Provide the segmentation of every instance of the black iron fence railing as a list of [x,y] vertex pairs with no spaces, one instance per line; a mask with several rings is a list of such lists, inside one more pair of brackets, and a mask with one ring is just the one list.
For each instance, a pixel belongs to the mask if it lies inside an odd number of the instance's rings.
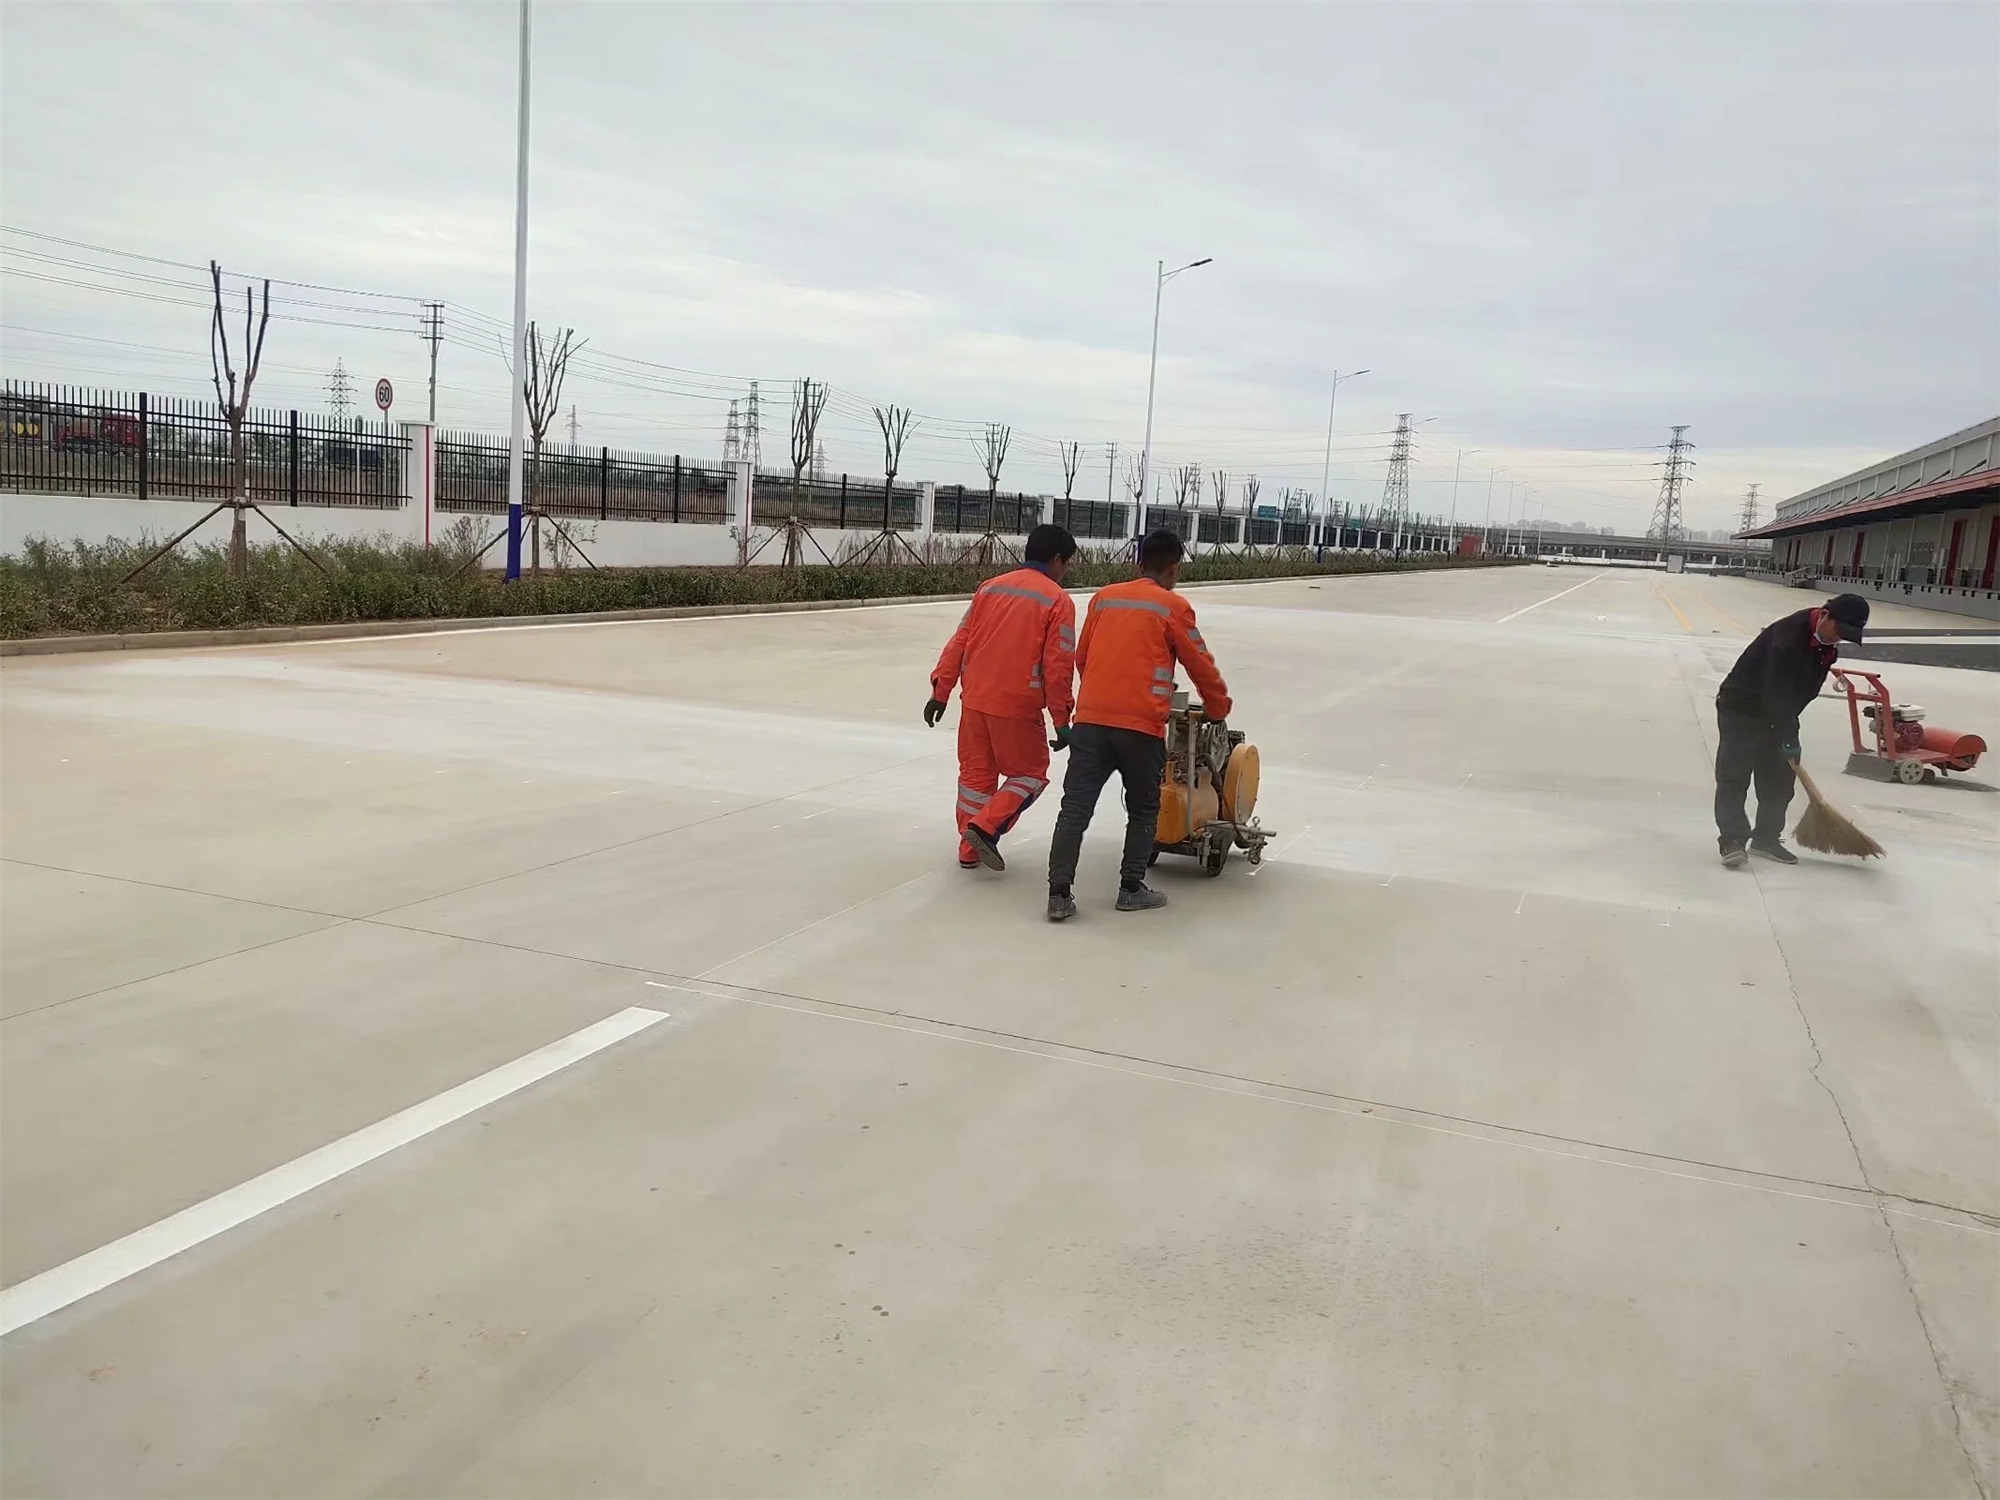
[[[231,436],[227,420],[214,402],[8,380],[0,386],[0,489],[90,495],[221,500],[231,495]],[[319,414],[253,408],[243,426],[248,489],[261,504],[396,508],[404,496],[408,441],[380,421],[338,420]]]
[[[611,449],[545,444],[537,458],[531,447],[524,455],[524,492],[548,514],[561,519],[637,520],[663,522],[718,523],[727,517],[728,470],[673,456],[649,455]],[[508,504],[510,455],[508,441],[474,434],[440,432],[437,442],[437,509],[442,512],[504,514]]]

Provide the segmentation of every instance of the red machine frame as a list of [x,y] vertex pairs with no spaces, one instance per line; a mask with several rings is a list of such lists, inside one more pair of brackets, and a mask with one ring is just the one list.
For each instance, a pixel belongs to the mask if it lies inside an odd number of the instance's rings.
[[[1837,665],[1828,670],[1845,694],[1849,714],[1854,756],[1890,762],[1897,779],[1911,785],[1945,772],[1970,770],[1977,760],[1979,752],[1974,752],[1969,759],[1949,752],[1923,747],[1903,748],[1897,744],[1894,729],[1894,706],[1880,674]],[[1864,743],[1862,702],[1872,704],[1873,745]],[[1866,689],[1857,684],[1856,679],[1865,679]]]

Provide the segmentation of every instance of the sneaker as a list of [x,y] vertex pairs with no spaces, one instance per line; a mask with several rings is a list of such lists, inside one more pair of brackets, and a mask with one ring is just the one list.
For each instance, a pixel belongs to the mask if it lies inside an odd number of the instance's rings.
[[1075,915],[1077,908],[1072,895],[1069,891],[1052,889],[1049,894],[1047,909],[1048,920],[1052,922],[1066,921]]
[[1727,868],[1734,869],[1741,868],[1747,864],[1748,854],[1746,846],[1740,843],[1724,846],[1721,850],[1721,862]]
[[1132,912],[1159,909],[1168,905],[1168,898],[1162,893],[1142,884],[1135,888],[1121,888],[1116,901],[1116,910],[1123,912]]
[[981,862],[977,857],[969,858],[961,857],[958,862],[959,868],[963,870],[973,870],[981,868]]
[[963,834],[964,842],[976,852],[979,863],[994,871],[1005,871],[1005,862],[999,851],[994,837],[975,825],[968,825]]
[[1759,856],[1784,865],[1795,865],[1799,863],[1798,857],[1779,841],[1774,839],[1767,842],[1754,840],[1750,844],[1750,849]]

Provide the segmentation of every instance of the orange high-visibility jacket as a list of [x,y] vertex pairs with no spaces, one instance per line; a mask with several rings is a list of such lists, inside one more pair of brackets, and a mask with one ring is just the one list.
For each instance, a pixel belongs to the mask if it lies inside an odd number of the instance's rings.
[[1232,705],[1226,686],[1196,624],[1195,610],[1180,594],[1144,577],[1100,590],[1091,601],[1075,658],[1080,677],[1076,715],[1078,722],[1163,735],[1173,696],[1176,662],[1186,666],[1207,716],[1226,719]]
[[963,705],[978,712],[1001,718],[1038,720],[1045,708],[1057,728],[1069,725],[1073,707],[1073,663],[1076,644],[1074,604],[1066,592],[1040,569],[1026,566],[982,583],[931,673],[933,697],[945,702],[962,677]]

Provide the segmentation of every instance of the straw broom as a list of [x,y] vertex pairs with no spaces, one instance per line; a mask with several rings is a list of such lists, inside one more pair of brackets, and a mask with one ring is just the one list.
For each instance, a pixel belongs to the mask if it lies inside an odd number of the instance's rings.
[[1809,774],[1796,761],[1792,767],[1809,800],[1809,806],[1796,827],[1795,839],[1802,847],[1817,852],[1869,858],[1884,856],[1884,851],[1878,843],[1825,800]]

